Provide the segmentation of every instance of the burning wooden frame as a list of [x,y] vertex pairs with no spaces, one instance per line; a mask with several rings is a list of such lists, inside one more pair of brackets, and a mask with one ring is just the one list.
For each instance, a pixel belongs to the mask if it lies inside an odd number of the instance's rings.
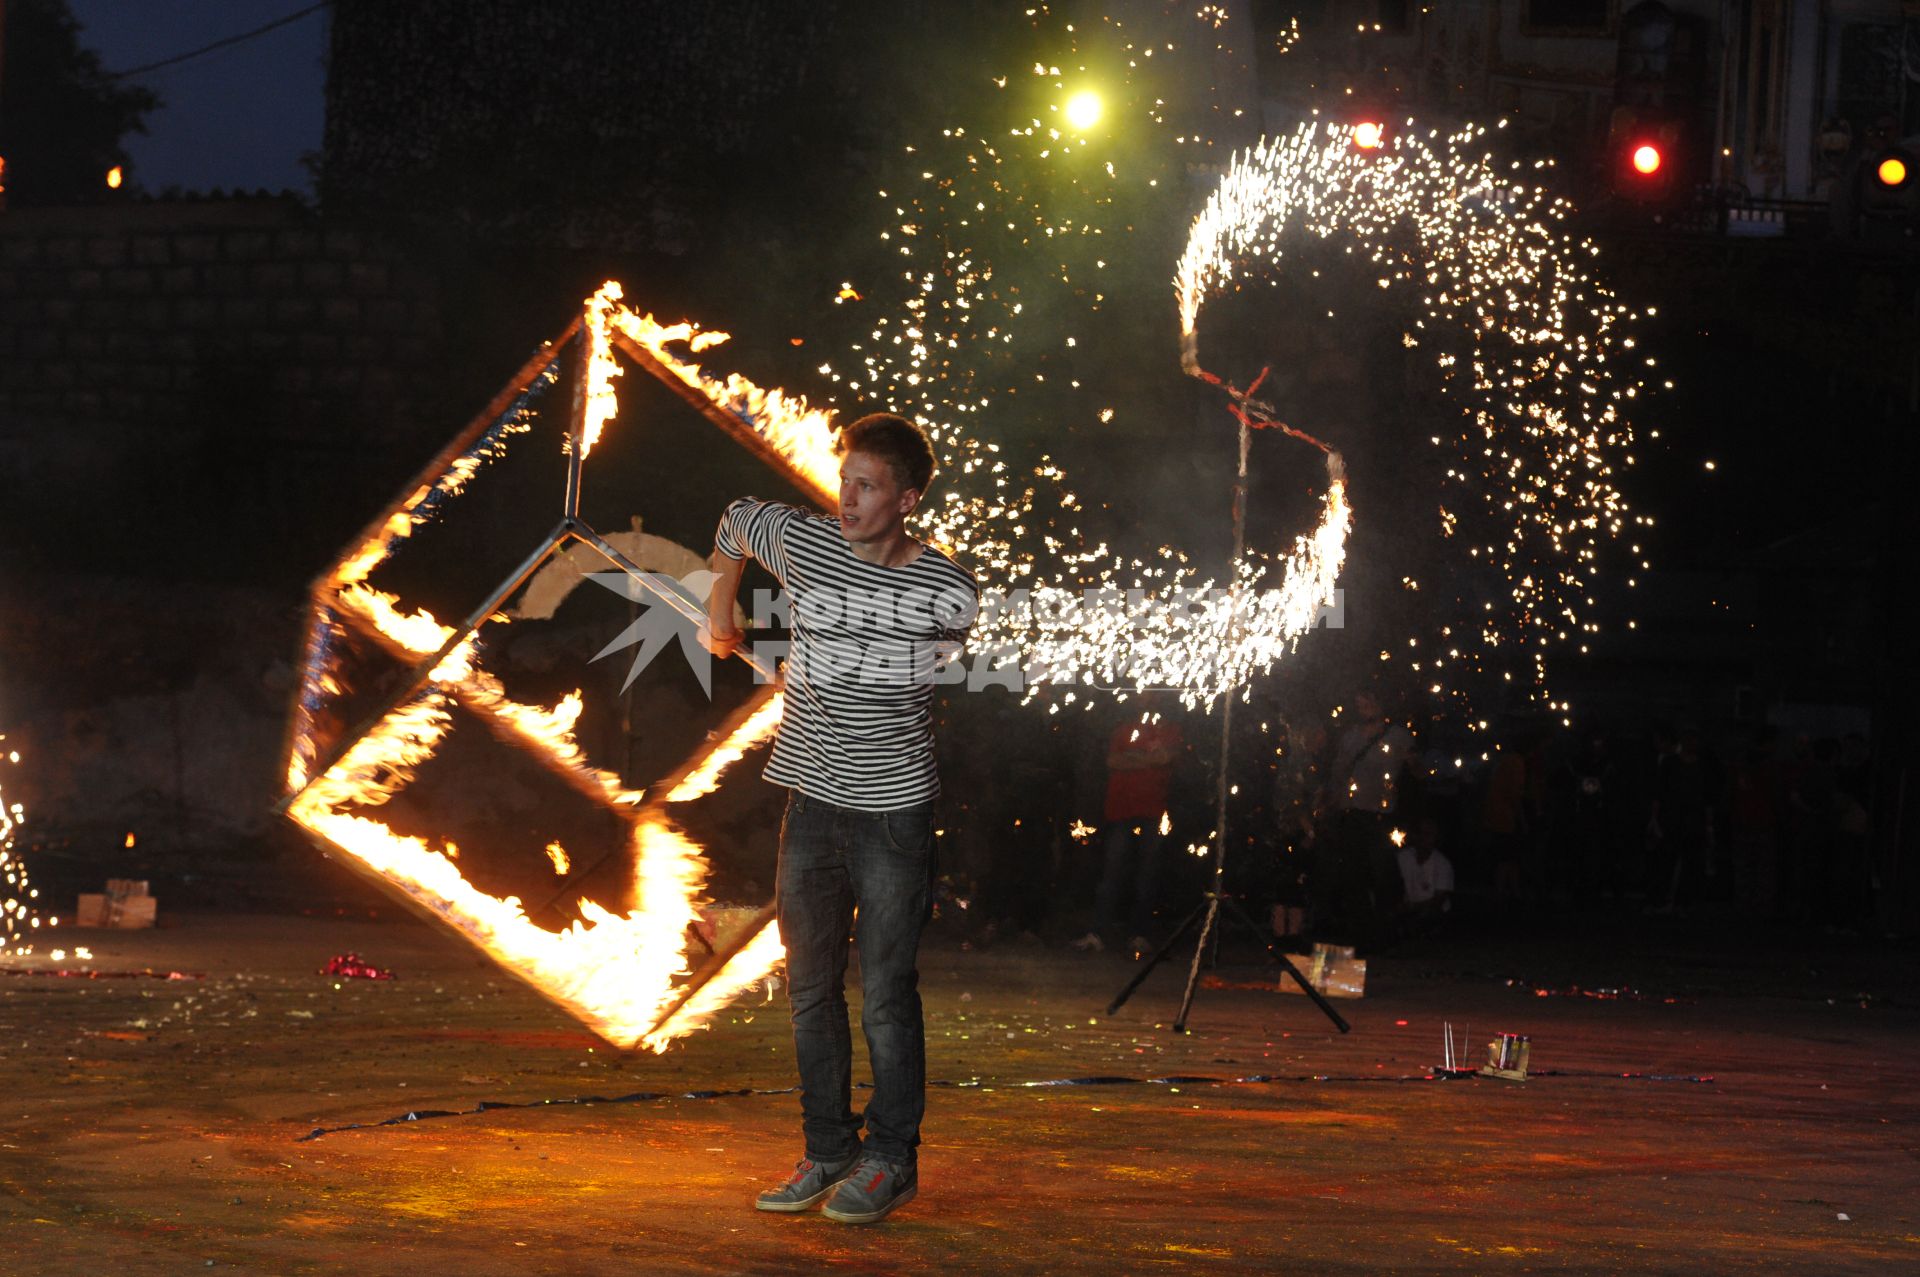
[[[585,462],[617,406],[618,355],[655,378],[825,509],[833,509],[835,463],[828,413],[735,376],[717,380],[684,358],[727,338],[686,324],[665,327],[620,305],[621,287],[610,282],[584,304],[582,315],[526,362],[478,416],[417,474],[311,586],[301,685],[294,700],[285,746],[286,794],[279,807],[326,850],[419,913],[450,927],[616,1046],[663,1049],[766,977],[783,955],[769,905],[691,968],[707,865],[703,852],[671,820],[672,806],[712,791],[727,768],[778,726],[780,694],[771,664],[745,647],[740,653],[765,683],[671,775],[644,793],[590,764],[571,730],[581,708],[578,693],[550,709],[515,701],[479,663],[476,632],[549,559],[577,542],[659,601],[698,625],[705,606],[670,579],[642,570],[581,517],[580,501]],[[538,925],[515,896],[492,895],[465,879],[449,843],[402,834],[368,813],[404,789],[446,735],[456,706],[527,752],[560,781],[625,822],[632,906],[623,915],[581,896],[578,917],[557,932]],[[577,361],[566,440],[566,484],[560,518],[531,553],[455,625],[444,625],[423,609],[409,613],[366,580],[404,538],[453,498],[530,412],[533,395],[557,380],[568,358]],[[405,671],[350,728],[325,742],[319,725],[347,699],[337,649],[348,638],[385,654]],[[583,870],[574,883],[615,862],[610,855]],[[549,913],[559,894],[533,911]]]

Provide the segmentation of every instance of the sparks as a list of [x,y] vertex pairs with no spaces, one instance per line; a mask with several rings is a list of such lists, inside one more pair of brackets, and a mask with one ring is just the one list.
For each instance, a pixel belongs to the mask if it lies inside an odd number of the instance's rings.
[[[4,785],[0,785],[0,882],[4,882],[4,892],[0,892],[0,957],[32,955],[31,934],[42,927],[43,921],[35,906],[39,891],[31,886],[26,867],[15,849],[15,835],[25,818],[24,805],[7,799]],[[0,757],[0,762],[10,766],[19,763],[19,753],[7,749]],[[56,927],[59,921],[56,916],[44,919],[46,927]],[[0,744],[7,739],[0,733]]]

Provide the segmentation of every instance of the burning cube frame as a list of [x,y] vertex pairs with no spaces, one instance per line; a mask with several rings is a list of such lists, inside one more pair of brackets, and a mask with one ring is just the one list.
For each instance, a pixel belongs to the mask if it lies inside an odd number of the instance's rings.
[[[660,575],[644,572],[581,517],[584,464],[619,403],[614,387],[625,363],[648,373],[824,509],[833,509],[836,467],[829,413],[735,375],[713,378],[684,357],[727,339],[689,324],[666,326],[622,306],[620,285],[610,282],[585,303],[581,315],[525,363],[492,400],[349,545],[311,586],[302,674],[288,726],[283,811],[324,848],[416,911],[456,931],[610,1042],[661,1051],[764,978],[784,955],[768,905],[693,967],[707,858],[673,820],[673,806],[714,791],[729,767],[774,733],[781,701],[771,666],[742,649],[764,683],[669,777],[643,792],[591,764],[572,732],[581,706],[578,692],[552,708],[516,701],[481,663],[477,632],[548,560],[578,544],[662,603],[698,624],[705,607]],[[517,897],[493,895],[466,879],[447,842],[399,832],[378,818],[379,806],[403,790],[451,730],[455,707],[480,719],[496,737],[522,748],[554,777],[623,821],[630,873],[624,914],[582,896],[577,919],[558,931],[537,924]],[[370,585],[369,578],[404,539],[453,499],[516,430],[526,430],[536,395],[558,380],[568,358],[577,368],[565,437],[566,481],[559,520],[522,562],[462,618],[450,625]],[[382,652],[405,671],[349,729],[327,742],[319,725],[348,701],[338,650],[350,639]]]

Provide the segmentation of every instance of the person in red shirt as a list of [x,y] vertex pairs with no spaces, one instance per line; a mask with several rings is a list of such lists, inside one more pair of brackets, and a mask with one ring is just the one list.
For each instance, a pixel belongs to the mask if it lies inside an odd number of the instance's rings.
[[1145,708],[1116,727],[1109,739],[1107,754],[1108,779],[1103,810],[1103,871],[1096,895],[1096,928],[1073,943],[1080,949],[1098,951],[1126,936],[1136,953],[1149,947],[1146,935],[1152,924],[1161,847],[1165,837],[1173,764],[1184,743],[1179,726],[1160,711],[1167,700],[1151,692],[1142,700]]

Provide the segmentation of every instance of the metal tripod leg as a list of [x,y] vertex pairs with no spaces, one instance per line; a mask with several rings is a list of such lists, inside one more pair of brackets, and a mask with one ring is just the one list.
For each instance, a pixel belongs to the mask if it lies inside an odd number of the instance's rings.
[[[1154,969],[1199,921],[1201,926],[1180,1008],[1172,1029],[1184,1033],[1210,940],[1217,943],[1214,930],[1222,901],[1229,906],[1231,914],[1263,942],[1268,952],[1286,969],[1343,1034],[1351,1029],[1347,1022],[1276,947],[1225,890],[1224,881],[1228,819],[1229,775],[1234,697],[1228,693],[1222,704],[1220,745],[1211,885],[1202,902],[1184,918],[1172,937],[1156,950],[1108,1005],[1108,1015],[1116,1012]],[[1238,468],[1233,498],[1234,560],[1238,563],[1244,554],[1250,426],[1246,415],[1236,412],[1239,422]],[[1234,585],[1233,617],[1238,618],[1238,584]]]
[[1174,1031],[1183,1033],[1197,989],[1200,969],[1220,906],[1224,902],[1233,917],[1252,934],[1262,939],[1270,957],[1282,967],[1342,1033],[1350,1032],[1351,1026],[1338,1011],[1306,978],[1286,955],[1265,939],[1257,926],[1233,897],[1224,893],[1209,892],[1204,900],[1186,915],[1169,939],[1156,949],[1108,1005],[1107,1014],[1115,1014],[1160,963],[1182,942],[1197,923],[1203,923],[1178,1017],[1172,1026]]
[[1261,939],[1271,957],[1292,977],[1319,1008],[1344,1034],[1350,1031],[1350,1025],[1331,1004],[1319,990],[1314,987],[1291,961],[1289,956],[1278,948],[1259,928],[1236,899],[1224,896],[1224,902],[1244,927]]
[[1210,906],[1204,901],[1186,916],[1169,939],[1156,949],[1129,981],[1116,995],[1107,1008],[1107,1015],[1115,1014],[1158,965],[1180,942]]
[[1181,1033],[1186,1032],[1186,1025],[1196,993],[1202,967],[1205,963],[1209,941],[1214,938],[1214,931],[1223,894],[1217,887],[1207,893],[1204,908],[1204,915],[1198,940],[1196,944],[1179,1010],[1171,1027],[1174,1032]]

